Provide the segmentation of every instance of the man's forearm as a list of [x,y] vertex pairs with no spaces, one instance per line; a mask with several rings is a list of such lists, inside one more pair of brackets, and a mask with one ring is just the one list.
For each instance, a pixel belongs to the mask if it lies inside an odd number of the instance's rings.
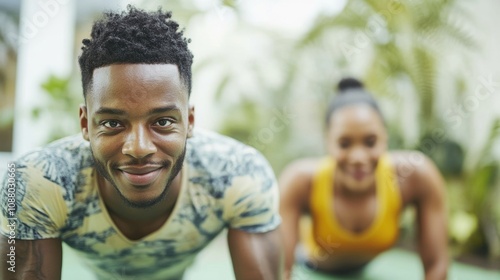
[[[15,240],[15,244],[9,244],[5,237],[0,237],[0,252],[5,256],[0,256],[2,263],[0,266],[0,279],[11,280],[9,279],[22,280],[56,280],[61,279],[62,253],[61,243],[60,239],[28,240]],[[10,250],[12,245],[15,250],[15,258],[11,258],[7,256],[6,250]],[[6,261],[12,261],[12,264]]]

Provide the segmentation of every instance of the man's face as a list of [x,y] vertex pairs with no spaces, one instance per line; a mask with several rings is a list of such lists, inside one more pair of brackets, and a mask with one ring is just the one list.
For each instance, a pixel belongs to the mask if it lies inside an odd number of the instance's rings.
[[192,129],[194,122],[194,114],[188,103],[188,96],[185,86],[182,84],[177,66],[172,64],[114,64],[93,70],[93,82],[88,91],[85,105],[80,108],[81,127],[84,138],[89,141],[96,166],[100,176],[106,179],[105,187],[113,186],[122,198],[130,205],[136,207],[149,207],[159,202],[166,194],[172,181],[181,170],[185,152],[186,140]]

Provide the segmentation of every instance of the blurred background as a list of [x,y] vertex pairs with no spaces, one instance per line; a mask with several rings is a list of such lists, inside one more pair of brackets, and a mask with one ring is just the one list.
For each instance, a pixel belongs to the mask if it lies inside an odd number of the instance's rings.
[[[231,136],[258,149],[268,158],[278,176],[285,165],[296,158],[324,155],[324,114],[328,101],[334,96],[336,84],[342,77],[351,76],[362,80],[379,101],[389,128],[391,149],[417,149],[433,159],[445,177],[448,191],[450,253],[455,260],[489,269],[500,269],[500,69],[500,16],[500,1],[492,0],[471,1],[455,0],[359,0],[343,1],[313,0],[308,1],[288,0],[265,1],[261,0],[133,0],[85,1],[63,0],[0,0],[0,172],[5,172],[8,161],[58,138],[79,132],[78,105],[83,102],[79,69],[77,63],[82,39],[88,37],[92,23],[105,10],[124,9],[128,3],[147,9],[173,10],[173,16],[185,29],[185,35],[193,40],[190,46],[194,55],[192,103],[196,108],[196,125]],[[414,212],[410,209],[403,214],[400,246],[414,251]]]

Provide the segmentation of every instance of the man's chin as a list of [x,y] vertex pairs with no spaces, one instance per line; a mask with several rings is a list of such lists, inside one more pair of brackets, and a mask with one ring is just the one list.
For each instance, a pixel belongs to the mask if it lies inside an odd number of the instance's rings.
[[126,204],[134,208],[148,208],[152,207],[156,205],[162,201],[164,197],[163,193],[159,195],[159,196],[151,198],[134,199],[130,199],[122,195],[122,198]]
[[117,190],[122,200],[128,205],[134,208],[148,208],[153,206],[161,202],[166,196],[168,192],[169,186],[169,182],[164,182],[162,179],[162,183],[156,182],[152,185],[136,186],[128,184],[128,185],[125,189],[117,187]]

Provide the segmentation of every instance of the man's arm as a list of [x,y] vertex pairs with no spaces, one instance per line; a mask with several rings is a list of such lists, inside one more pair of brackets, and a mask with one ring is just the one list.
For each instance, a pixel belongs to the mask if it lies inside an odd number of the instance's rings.
[[445,195],[444,182],[438,170],[430,160],[426,159],[417,173],[416,184],[415,186],[417,195],[416,201],[418,228],[419,251],[424,267],[426,280],[443,280],[447,278],[448,264],[447,239],[447,225]]
[[252,280],[270,280],[274,279],[278,280],[282,279],[282,244],[280,238],[279,229],[264,233],[251,233],[236,229],[229,229],[228,234],[228,242],[235,275],[237,280],[241,280],[245,279]]
[[[57,238],[38,240],[15,240],[15,244],[4,236],[0,236],[0,278],[6,280],[56,280],[61,279],[62,251],[61,240]],[[13,259],[8,254],[12,255],[12,250],[15,255]]]
[[242,150],[242,161],[236,163],[242,167],[233,169],[243,171],[232,178],[231,185],[226,188],[222,201],[223,208],[222,217],[227,222],[228,232],[228,243],[236,279],[261,280],[281,280],[283,267],[282,260],[282,243],[280,238],[279,191],[274,172],[265,158],[253,149]]

